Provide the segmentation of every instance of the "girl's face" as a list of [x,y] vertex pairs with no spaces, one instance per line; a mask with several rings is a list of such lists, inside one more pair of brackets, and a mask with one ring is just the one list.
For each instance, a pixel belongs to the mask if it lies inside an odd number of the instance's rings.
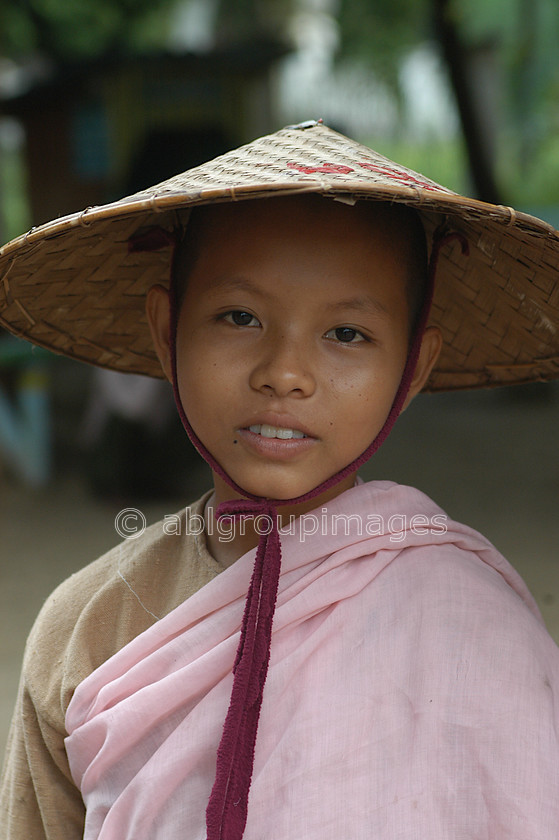
[[[281,499],[295,498],[316,487],[360,455],[380,432],[393,402],[407,358],[409,338],[409,310],[406,292],[407,270],[402,255],[402,236],[395,233],[393,224],[380,216],[374,225],[370,215],[329,200],[306,197],[265,200],[216,206],[207,213],[199,234],[197,257],[186,281],[177,330],[177,372],[179,392],[186,415],[200,440],[233,480],[246,491],[259,496]],[[165,324],[161,322],[159,354],[167,374],[171,375]],[[165,295],[161,288],[151,296],[161,302],[150,307],[162,313],[151,320],[165,322]],[[217,483],[219,502],[234,494],[222,481]],[[421,388],[429,371],[414,380],[408,400]],[[336,494],[354,482],[352,475],[338,486]]]

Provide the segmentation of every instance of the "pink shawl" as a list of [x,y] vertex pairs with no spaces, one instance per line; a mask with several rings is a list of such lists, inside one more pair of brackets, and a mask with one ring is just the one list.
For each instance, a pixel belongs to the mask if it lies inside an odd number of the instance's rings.
[[[274,623],[270,663],[259,728],[244,840],[359,840],[370,837],[469,840],[556,840],[559,830],[559,652],[546,631],[534,601],[516,572],[481,535],[453,521],[419,491],[385,482],[374,482],[353,488],[281,533],[284,556]],[[215,759],[229,702],[243,607],[255,557],[253,550],[113,656],[80,684],[68,708],[66,745],[72,773],[86,804],[85,840],[204,840],[206,808],[215,776]]]

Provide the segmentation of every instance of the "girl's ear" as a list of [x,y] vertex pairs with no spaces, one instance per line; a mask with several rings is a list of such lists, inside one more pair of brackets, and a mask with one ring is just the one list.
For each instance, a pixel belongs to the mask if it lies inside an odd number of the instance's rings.
[[169,291],[160,285],[155,285],[148,290],[146,301],[146,312],[155,351],[159,359],[165,377],[172,383],[172,375],[170,341],[170,310]]
[[410,386],[403,406],[402,411],[409,405],[418,392],[419,393],[425,384],[439,356],[442,346],[442,335],[440,329],[435,326],[430,326],[425,329],[423,336],[418,359]]

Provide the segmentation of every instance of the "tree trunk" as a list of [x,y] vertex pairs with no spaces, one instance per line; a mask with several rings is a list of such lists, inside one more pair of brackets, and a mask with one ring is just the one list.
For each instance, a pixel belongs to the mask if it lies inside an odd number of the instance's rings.
[[467,53],[460,40],[452,14],[452,9],[449,0],[433,0],[433,16],[436,35],[440,45],[443,57],[447,65],[451,82],[455,95],[465,141],[474,189],[479,199],[496,204],[502,203],[494,176],[489,148],[485,142],[481,117],[475,102],[469,73]]

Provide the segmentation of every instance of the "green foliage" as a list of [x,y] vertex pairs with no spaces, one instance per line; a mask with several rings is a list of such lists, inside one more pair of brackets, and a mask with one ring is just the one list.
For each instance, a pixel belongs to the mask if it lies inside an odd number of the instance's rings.
[[3,150],[0,156],[0,218],[1,236],[3,241],[8,241],[29,229],[31,222],[29,208],[27,201],[26,176],[25,164],[21,153],[16,149]]
[[339,58],[354,61],[365,61],[397,94],[398,86],[398,73],[401,60],[414,47],[431,36],[430,27],[430,0],[341,0],[338,17],[341,41]]
[[263,36],[282,38],[287,29],[290,20],[296,12],[298,7],[298,0],[217,0],[216,18],[217,22],[217,40],[221,42],[247,42],[252,38]]
[[80,58],[91,58],[109,52],[129,52],[163,44],[168,26],[168,12],[174,0],[66,0],[3,0],[0,50],[2,54],[16,58],[35,52],[41,52],[58,61],[76,60]]
[[500,168],[503,174],[503,178],[509,185],[510,193],[514,198],[515,205],[530,212],[530,207],[552,206],[559,207],[559,146],[557,133],[547,135],[539,144],[533,157],[525,167],[518,167],[518,158],[515,148],[511,146],[504,150],[500,163]]
[[387,157],[421,174],[454,191],[467,194],[470,190],[467,175],[468,169],[466,151],[461,138],[431,142],[416,143],[374,138],[368,138],[363,142]]
[[513,36],[516,29],[515,23],[518,10],[518,3],[510,0],[460,0],[453,0],[450,5],[450,11],[454,22],[460,31],[462,39],[467,43],[473,44],[496,39],[500,41],[509,41]]

